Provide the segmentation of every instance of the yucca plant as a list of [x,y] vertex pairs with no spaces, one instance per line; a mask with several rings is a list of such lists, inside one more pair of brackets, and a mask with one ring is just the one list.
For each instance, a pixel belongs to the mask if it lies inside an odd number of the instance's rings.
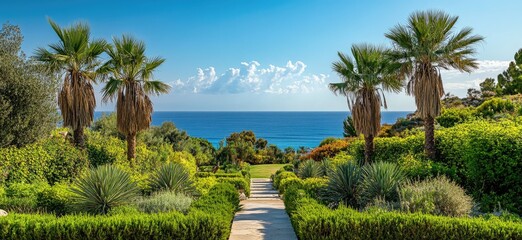
[[362,168],[362,175],[363,179],[360,185],[360,189],[361,193],[360,202],[363,207],[367,204],[374,201],[376,199],[380,199],[386,201],[396,201],[398,198],[398,189],[400,185],[405,179],[405,175],[399,166],[395,163],[383,162],[377,162],[377,163],[366,165]]
[[106,214],[111,208],[127,204],[133,201],[138,195],[138,189],[136,184],[131,181],[129,174],[111,165],[102,165],[90,171],[84,176],[76,181],[71,190],[73,193],[73,200],[80,211],[83,211],[96,214]]
[[357,203],[357,199],[359,195],[359,190],[358,186],[361,180],[361,169],[355,163],[349,162],[348,163],[342,164],[338,166],[331,172],[330,171],[329,180],[326,192],[327,194],[324,195],[325,200],[331,201],[335,203],[342,203],[349,206],[356,207]]
[[171,163],[166,164],[161,167],[155,172],[152,175],[149,181],[149,185],[152,191],[171,191],[176,193],[180,193],[190,195],[194,193],[193,182],[188,171],[179,163]]
[[301,163],[298,168],[298,176],[303,179],[315,177],[320,177],[324,175],[323,170],[321,163],[315,162],[314,160],[310,159]]

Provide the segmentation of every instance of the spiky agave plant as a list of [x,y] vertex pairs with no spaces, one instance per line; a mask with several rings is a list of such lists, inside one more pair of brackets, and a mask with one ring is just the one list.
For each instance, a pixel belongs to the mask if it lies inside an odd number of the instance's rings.
[[136,184],[132,182],[129,174],[111,165],[103,165],[89,171],[86,175],[78,179],[71,189],[73,193],[73,200],[79,210],[96,214],[106,214],[111,208],[127,204],[131,202],[137,197],[139,192]]
[[176,193],[180,193],[184,194],[189,195],[193,194],[195,190],[192,180],[189,173],[181,164],[177,163],[170,162],[160,167],[157,171],[153,173],[149,180],[149,187],[154,191],[171,191]]
[[342,203],[349,206],[357,207],[357,201],[359,194],[359,190],[358,186],[361,180],[361,176],[362,176],[360,167],[354,163],[348,162],[349,163],[342,164],[338,166],[331,172],[330,172],[328,185],[324,197],[327,200],[336,203]]
[[298,168],[298,176],[303,179],[316,177],[320,177],[324,175],[323,170],[322,164],[311,159],[310,159],[301,163]]
[[363,207],[376,199],[380,199],[386,201],[398,201],[398,192],[400,184],[405,180],[405,174],[397,164],[386,162],[377,162],[373,164],[365,165],[362,169],[362,181],[360,185],[360,202]]

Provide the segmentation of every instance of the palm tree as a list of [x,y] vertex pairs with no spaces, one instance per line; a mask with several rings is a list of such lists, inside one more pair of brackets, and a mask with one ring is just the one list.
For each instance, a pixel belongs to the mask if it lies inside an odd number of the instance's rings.
[[153,105],[148,95],[152,94],[157,95],[169,92],[170,86],[158,80],[153,80],[153,73],[165,60],[159,57],[149,58],[145,56],[145,43],[128,36],[123,36],[120,38],[113,38],[114,45],[107,48],[106,52],[110,58],[99,70],[99,73],[103,74],[107,80],[106,84],[102,90],[103,98],[104,102],[111,101],[117,98],[116,108],[117,114],[117,127],[119,131],[126,135],[127,141],[127,157],[130,160],[135,158],[136,136],[139,131],[149,128],[151,123],[151,115],[153,111]]
[[96,68],[99,64],[98,57],[105,50],[107,43],[103,40],[90,40],[90,29],[86,24],[80,23],[75,24],[67,28],[60,28],[56,23],[49,19],[49,23],[59,38],[59,42],[49,45],[50,50],[43,48],[37,48],[35,55],[35,59],[45,63],[52,71],[64,76],[63,84],[60,92],[58,96],[58,103],[60,108],[64,126],[73,128],[74,134],[74,141],[77,146],[84,147],[84,127],[88,127],[92,123],[96,104],[94,90],[92,84],[96,79]]
[[333,63],[333,70],[338,74],[342,81],[341,83],[333,83],[329,84],[330,89],[336,94],[340,94],[347,97],[348,106],[352,114],[354,126],[357,134],[363,134],[365,139],[365,163],[371,162],[374,150],[374,138],[380,129],[380,123],[381,119],[380,110],[381,106],[387,107],[384,91],[400,92],[403,83],[398,79],[394,70],[396,65],[385,57],[386,50],[380,47],[363,44],[364,45],[353,45],[351,49],[354,60],[340,52],[338,54],[340,61]]
[[390,57],[402,65],[400,69],[402,78],[409,78],[407,93],[414,96],[419,116],[424,119],[425,131],[425,151],[429,158],[435,158],[434,118],[440,115],[441,107],[441,98],[444,94],[443,85],[440,70],[453,68],[463,72],[470,72],[478,67],[477,59],[471,58],[475,53],[474,45],[484,39],[480,35],[472,35],[472,28],[467,27],[454,34],[454,27],[459,17],[449,15],[441,11],[420,11],[412,14],[409,18],[407,25],[397,25],[384,35],[391,40],[394,46],[394,51],[391,51]]

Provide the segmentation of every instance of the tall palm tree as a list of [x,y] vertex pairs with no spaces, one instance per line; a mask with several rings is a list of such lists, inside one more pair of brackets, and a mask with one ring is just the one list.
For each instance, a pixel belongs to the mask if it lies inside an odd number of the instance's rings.
[[425,130],[425,152],[432,160],[436,155],[434,135],[434,118],[440,115],[441,107],[441,98],[444,94],[443,85],[440,70],[453,68],[463,72],[470,72],[478,67],[477,61],[472,57],[475,53],[474,45],[482,41],[483,37],[476,35],[472,35],[472,28],[466,27],[455,33],[454,27],[458,19],[458,16],[451,16],[441,11],[420,11],[412,13],[406,25],[397,25],[384,35],[391,40],[395,50],[391,52],[390,57],[402,65],[400,71],[403,78],[409,78],[407,93],[414,96],[418,113],[424,120]]
[[75,24],[67,28],[62,28],[49,19],[49,23],[59,38],[59,42],[49,45],[50,50],[43,48],[37,48],[35,55],[35,59],[45,63],[51,70],[64,76],[63,84],[60,92],[58,96],[58,103],[60,108],[64,126],[73,128],[74,134],[74,141],[77,146],[84,147],[84,127],[88,127],[92,123],[96,104],[94,90],[92,84],[96,79],[96,69],[100,63],[98,59],[99,55],[103,53],[107,45],[106,41],[102,40],[90,40],[90,29],[86,24],[80,23]]
[[104,102],[111,101],[117,98],[116,108],[117,112],[117,129],[127,136],[127,156],[129,160],[135,158],[136,136],[139,131],[149,128],[151,123],[151,115],[153,111],[153,105],[148,95],[158,95],[169,92],[170,86],[158,80],[153,80],[153,73],[165,60],[159,57],[149,58],[145,56],[145,44],[131,37],[125,35],[120,38],[113,38],[114,45],[107,48],[106,52],[110,58],[99,70],[98,72],[104,75],[107,80],[106,84],[102,90]]
[[396,73],[397,65],[390,61],[385,56],[387,51],[383,48],[364,44],[362,45],[353,45],[351,49],[353,59],[340,52],[338,54],[340,61],[334,62],[332,68],[338,74],[342,81],[341,83],[333,83],[329,84],[330,89],[336,94],[340,94],[347,97],[348,106],[352,114],[353,122],[357,134],[363,134],[365,139],[365,162],[370,163],[374,152],[374,138],[380,129],[381,114],[380,111],[381,106],[387,107],[384,91],[401,92],[402,84]]

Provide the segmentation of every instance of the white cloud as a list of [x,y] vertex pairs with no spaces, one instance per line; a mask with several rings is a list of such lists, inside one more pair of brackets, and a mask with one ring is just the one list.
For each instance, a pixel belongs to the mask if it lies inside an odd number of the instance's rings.
[[206,93],[214,94],[229,93],[269,93],[273,94],[296,93],[308,93],[320,88],[326,88],[326,80],[329,76],[325,74],[304,74],[307,66],[303,62],[299,61],[294,62],[290,61],[284,66],[280,66],[268,65],[268,67],[262,67],[260,63],[255,60],[250,62],[241,62],[237,68],[230,68],[222,74],[218,75],[214,67],[209,67],[204,69],[198,68],[195,76],[190,77],[184,81],[179,79],[170,83],[174,91],[179,92]]
[[470,73],[464,73],[457,70],[449,70],[441,71],[443,81],[444,85],[445,91],[460,96],[465,96],[467,89],[472,88],[480,88],[479,84],[487,78],[492,78],[496,79],[497,75],[506,69],[509,65],[510,61],[480,60],[482,61],[478,61],[479,65],[478,69],[474,70]]

